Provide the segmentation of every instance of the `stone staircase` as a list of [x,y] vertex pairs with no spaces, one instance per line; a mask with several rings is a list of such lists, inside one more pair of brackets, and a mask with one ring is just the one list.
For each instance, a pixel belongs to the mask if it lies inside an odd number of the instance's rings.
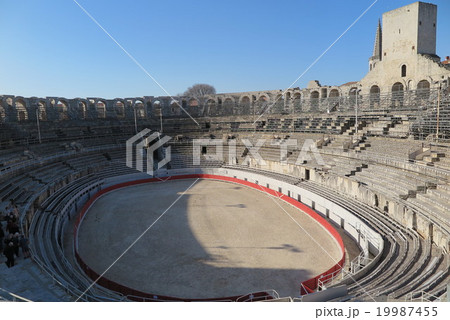
[[371,146],[370,142],[367,141],[367,136],[364,135],[360,137],[359,142],[354,148],[355,151],[358,152],[365,150]]

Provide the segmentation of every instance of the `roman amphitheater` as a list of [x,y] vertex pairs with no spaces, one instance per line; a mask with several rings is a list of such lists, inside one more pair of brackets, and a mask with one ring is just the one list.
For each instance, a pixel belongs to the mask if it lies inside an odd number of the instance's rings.
[[96,97],[83,98],[0,96],[0,212],[5,212],[15,203],[19,212],[19,228],[30,240],[31,259],[18,261],[18,265],[8,269],[2,262],[0,299],[47,301],[256,301],[267,300],[308,301],[447,301],[450,273],[450,60],[436,55],[437,7],[432,4],[417,2],[384,14],[375,31],[373,54],[369,57],[368,73],[362,80],[330,87],[314,80],[305,88],[221,94],[199,97],[142,97],[107,99]]

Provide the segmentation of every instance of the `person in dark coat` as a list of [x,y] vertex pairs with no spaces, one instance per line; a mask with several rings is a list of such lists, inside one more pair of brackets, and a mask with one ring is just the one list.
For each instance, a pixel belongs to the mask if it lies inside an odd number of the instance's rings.
[[7,246],[5,248],[3,253],[6,257],[7,259],[6,264],[9,269],[15,265],[14,260],[14,246],[12,242],[9,242]]
[[19,232],[19,228],[17,224],[14,222],[10,222],[7,227],[8,231],[10,234],[14,234]]

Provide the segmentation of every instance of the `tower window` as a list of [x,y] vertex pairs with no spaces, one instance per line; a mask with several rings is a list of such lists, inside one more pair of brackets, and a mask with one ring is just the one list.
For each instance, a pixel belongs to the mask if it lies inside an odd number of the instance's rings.
[[401,33],[401,29],[399,29],[399,35]]
[[423,22],[419,21],[419,25],[422,25],[422,23]]
[[436,27],[436,23],[433,23],[433,27]]
[[407,69],[406,65],[402,65],[401,70],[401,77],[406,77],[406,73]]

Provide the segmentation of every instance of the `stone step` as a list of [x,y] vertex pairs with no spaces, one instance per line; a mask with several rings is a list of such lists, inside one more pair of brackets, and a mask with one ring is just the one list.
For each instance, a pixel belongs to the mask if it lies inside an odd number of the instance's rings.
[[447,200],[450,204],[450,192],[449,192],[446,190],[439,189],[439,185],[437,189],[428,189],[427,192],[430,196],[433,196],[442,199]]
[[431,152],[430,156],[434,158],[438,158],[445,157],[445,153],[436,151],[431,151]]
[[426,194],[418,194],[416,198],[421,201],[425,202],[432,206],[439,208],[439,209],[443,211],[439,213],[442,217],[446,217],[448,220],[450,209],[450,203],[446,200],[441,199],[436,197],[430,197],[430,195]]
[[434,157],[430,156],[424,156],[423,159],[423,161],[428,162],[434,163],[435,162],[439,161],[439,158]]

